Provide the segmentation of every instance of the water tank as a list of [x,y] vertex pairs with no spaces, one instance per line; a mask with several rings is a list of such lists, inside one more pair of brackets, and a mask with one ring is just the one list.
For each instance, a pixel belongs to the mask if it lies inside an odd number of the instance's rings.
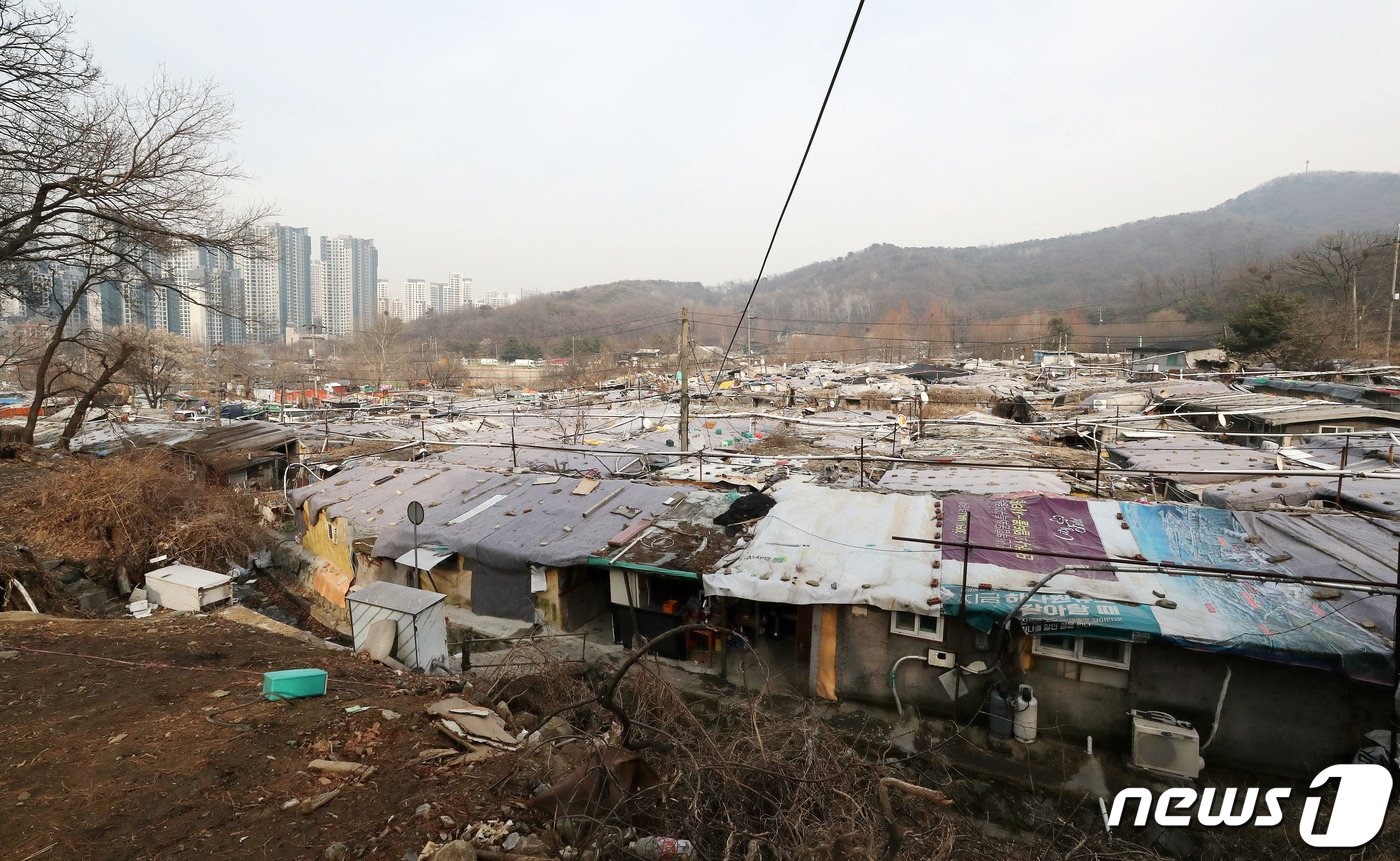
[[1017,741],[1024,743],[1030,743],[1035,741],[1037,735],[1038,721],[1038,702],[1034,696],[1031,686],[1022,684],[1019,688],[1017,694],[1012,703],[1014,711],[1014,735]]
[[991,737],[1001,739],[1010,739],[1013,735],[1013,709],[1010,693],[998,682],[992,689],[989,708],[990,714],[990,724],[989,729]]

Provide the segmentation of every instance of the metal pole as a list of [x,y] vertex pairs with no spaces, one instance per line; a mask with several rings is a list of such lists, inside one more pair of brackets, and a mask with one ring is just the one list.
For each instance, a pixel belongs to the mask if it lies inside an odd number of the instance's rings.
[[518,467],[515,430],[516,414],[516,408],[512,407],[512,414],[511,437],[511,450],[513,467]]
[[417,532],[417,524],[413,522],[413,535],[414,555],[413,559],[414,563],[415,582],[414,584],[415,588],[421,589],[422,577],[422,572],[420,567],[418,533]]
[[[963,553],[963,562],[961,570],[961,581],[959,599],[959,617],[966,625],[966,596],[968,577],[972,551],[970,537],[971,511],[969,507],[962,516],[964,532]],[[955,661],[955,678],[953,702],[953,719],[955,723],[959,720],[959,708],[962,677],[962,669],[959,663]]]
[[[1391,705],[1391,734],[1389,748],[1389,759],[1387,766],[1392,772],[1396,772],[1397,749],[1400,745],[1397,735],[1400,731],[1400,594],[1396,594],[1394,606],[1392,644],[1393,678]],[[1400,545],[1395,550],[1397,554],[1395,571],[1397,588],[1400,588]],[[1396,792],[1393,787],[1392,800]]]
[[215,404],[214,419],[214,426],[221,426],[222,395],[223,387],[218,370],[217,355],[221,345],[217,343],[211,351],[211,364],[214,378],[213,383]]
[[1094,487],[1095,497],[1098,498],[1102,496],[1100,489],[1100,482],[1102,462],[1102,454],[1100,450],[1099,439],[1098,425],[1094,425],[1092,431],[1094,443],[1095,461],[1095,468]]
[[1336,493],[1336,501],[1338,509],[1342,508],[1342,486],[1344,475],[1344,471],[1347,465],[1349,457],[1350,435],[1348,434],[1344,439],[1344,448],[1341,457],[1337,482]]
[[865,473],[864,470],[864,453],[865,441],[863,437],[860,439],[859,454],[859,470],[860,472],[859,483],[860,488],[864,486]]

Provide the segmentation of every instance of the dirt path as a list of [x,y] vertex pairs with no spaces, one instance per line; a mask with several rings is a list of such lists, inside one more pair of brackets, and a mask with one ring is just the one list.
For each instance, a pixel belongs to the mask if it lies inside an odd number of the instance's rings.
[[[348,857],[398,858],[469,823],[488,818],[521,818],[522,811],[489,790],[509,767],[504,758],[452,769],[419,764],[419,749],[445,746],[422,711],[436,691],[423,677],[406,677],[417,690],[402,690],[395,673],[374,663],[214,618],[164,615],[141,620],[14,619],[0,613],[0,652],[18,649],[19,655],[0,660],[0,859],[320,858],[331,843],[347,843]],[[263,671],[317,666],[330,671],[329,695],[285,704],[258,701]],[[317,756],[360,760],[376,766],[376,773],[362,783],[332,777],[326,784],[306,767]],[[290,799],[311,797],[339,786],[340,796],[309,816],[281,808]],[[216,715],[221,720],[250,726],[245,730],[209,722],[206,714],[254,702],[251,708]],[[434,804],[429,818],[415,818],[414,810],[425,802]],[[369,706],[365,712],[347,716],[346,706]],[[402,717],[388,720],[380,709],[391,709]]]

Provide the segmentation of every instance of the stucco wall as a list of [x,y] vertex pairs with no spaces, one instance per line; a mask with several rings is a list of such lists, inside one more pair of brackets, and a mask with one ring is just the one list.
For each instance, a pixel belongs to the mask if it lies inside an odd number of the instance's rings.
[[[838,642],[836,662],[837,692],[840,698],[894,705],[893,694],[888,684],[888,672],[898,658],[908,655],[926,655],[929,648],[952,651],[964,665],[979,658],[987,662],[988,656],[977,650],[979,633],[953,618],[945,618],[942,641],[933,641],[890,632],[891,613],[874,608],[843,606],[838,608]],[[932,714],[953,716],[953,702],[937,678],[947,670],[929,666],[926,661],[909,660],[901,665],[897,678],[901,702],[915,705]],[[985,691],[986,681],[964,675],[969,690],[960,700],[958,716],[964,720],[980,705]]]
[[[301,545],[321,559],[333,565],[340,571],[347,574],[355,574],[351,559],[352,554],[348,523],[344,518],[329,517],[324,511],[319,512],[313,522],[303,504],[302,521],[307,524],[301,539]],[[333,541],[328,526],[333,526],[336,537]]]

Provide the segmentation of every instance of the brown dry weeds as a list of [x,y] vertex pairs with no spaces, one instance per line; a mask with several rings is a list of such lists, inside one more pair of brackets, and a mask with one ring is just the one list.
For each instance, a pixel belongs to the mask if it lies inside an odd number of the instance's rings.
[[231,562],[243,563],[248,555],[266,546],[268,538],[258,523],[253,497],[225,486],[209,484],[177,456],[161,451],[143,451],[110,456],[103,459],[64,455],[60,459],[11,465],[0,493],[0,540],[29,547],[36,556],[81,562],[91,575],[115,576],[123,568],[131,575],[143,570],[153,557],[166,553],[189,564],[219,570]]

